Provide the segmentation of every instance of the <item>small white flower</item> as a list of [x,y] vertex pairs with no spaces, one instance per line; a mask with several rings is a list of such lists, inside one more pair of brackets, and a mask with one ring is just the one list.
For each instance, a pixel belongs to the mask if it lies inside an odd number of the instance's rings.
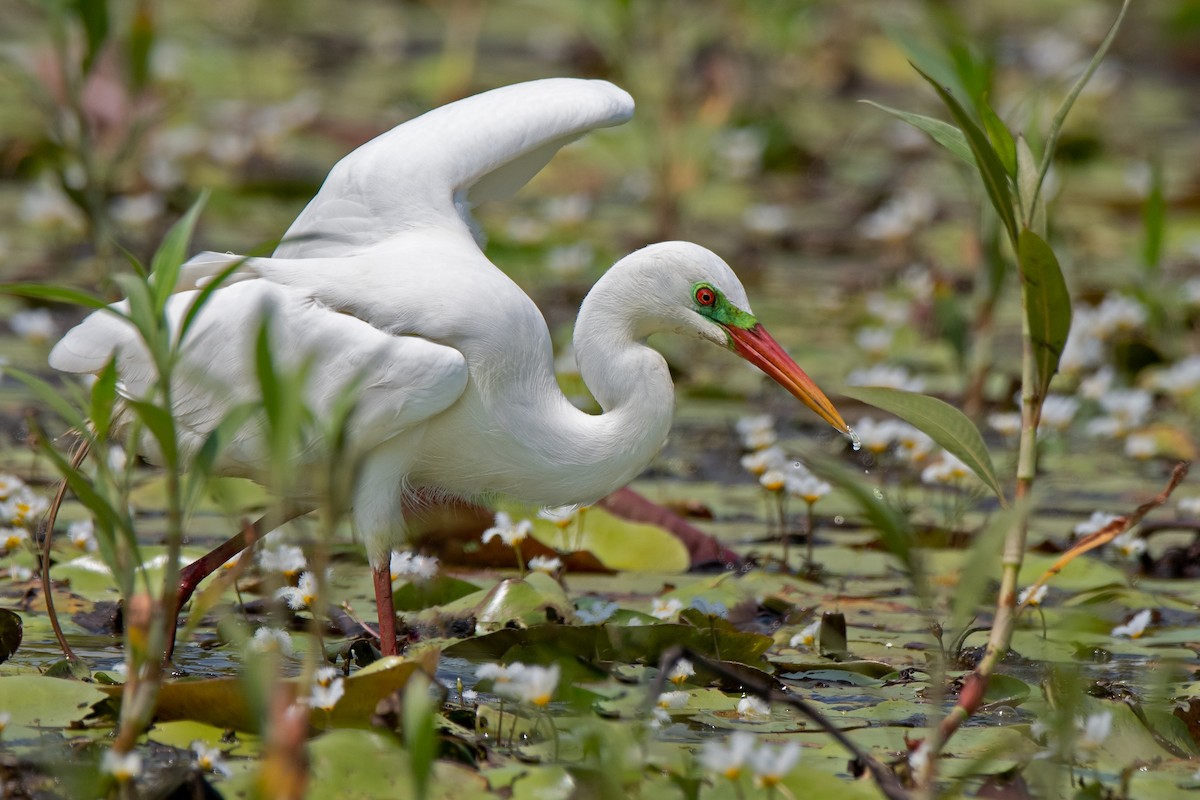
[[18,336],[28,341],[41,343],[48,341],[56,336],[58,329],[49,311],[43,307],[16,312],[10,317],[9,322],[12,331]]
[[1130,433],[1125,440],[1125,453],[1128,457],[1138,460],[1146,460],[1158,456],[1158,441],[1152,434],[1146,434]]
[[947,452],[942,452],[938,460],[928,466],[921,472],[921,479],[923,483],[934,485],[943,484],[953,484],[963,480],[972,474],[969,468],[958,458]]
[[517,700],[539,707],[546,707],[551,701],[560,679],[561,671],[557,663],[547,667],[532,665],[526,666],[519,672],[514,684]]
[[528,561],[528,568],[533,571],[537,571],[549,574],[554,574],[563,568],[563,562],[559,557],[535,556]]
[[473,689],[464,689],[461,695],[462,703],[465,705],[472,705],[476,703],[478,698],[478,692]]
[[1080,402],[1077,398],[1061,395],[1050,394],[1044,399],[1039,422],[1039,432],[1043,430],[1054,432],[1061,432],[1069,426],[1078,410]]
[[1194,497],[1182,498],[1177,501],[1177,508],[1179,513],[1189,517],[1200,517],[1200,495]]
[[908,763],[910,770],[915,777],[919,780],[924,776],[928,768],[930,756],[932,751],[930,740],[926,738],[915,748],[908,754]]
[[0,504],[0,524],[6,524],[18,526],[32,524],[49,508],[49,501],[27,486],[23,486],[11,494],[7,500]]
[[526,519],[515,523],[507,512],[498,511],[494,519],[494,525],[483,532],[481,541],[486,544],[493,539],[498,537],[508,546],[515,547],[528,536],[532,529],[532,522]]
[[[345,680],[335,668],[321,668],[315,676],[313,685],[310,691],[309,702],[312,707],[328,711],[332,710],[345,693]],[[329,669],[333,669],[334,676],[330,677],[322,673]]]
[[768,703],[756,696],[749,695],[740,699],[736,708],[738,716],[742,719],[747,720],[766,720],[770,718],[771,714],[771,710]]
[[1087,520],[1076,525],[1073,529],[1073,533],[1077,536],[1084,537],[1098,532],[1106,528],[1121,518],[1117,515],[1101,511],[1095,511]]
[[11,722],[12,717],[10,712],[4,711],[0,713],[0,733],[1,735]]
[[12,565],[9,570],[9,576],[12,581],[22,583],[32,580],[34,574],[31,568],[19,565]]
[[1113,720],[1112,712],[1108,710],[1089,715],[1086,719],[1077,722],[1081,735],[1077,741],[1080,747],[1086,749],[1093,749],[1101,746],[1111,733]]
[[392,582],[402,577],[418,581],[427,581],[436,576],[438,569],[438,561],[436,557],[419,555],[408,551],[402,552],[392,551],[390,561],[390,574]]
[[776,747],[766,744],[761,745],[754,753],[751,760],[751,766],[755,773],[755,782],[758,786],[768,788],[778,785],[795,766],[798,762],[802,752],[800,743],[793,741]]
[[781,469],[771,468],[759,476],[759,483],[767,490],[773,492],[782,492],[787,483],[787,474]]
[[131,751],[122,755],[111,749],[104,754],[101,766],[103,772],[112,776],[121,784],[129,781],[141,774],[142,766],[141,756],[135,751]]
[[679,659],[672,667],[668,674],[667,679],[678,686],[683,684],[687,679],[695,674],[694,666],[690,660],[684,659]]
[[1021,431],[1022,419],[1020,412],[998,412],[988,415],[987,420],[987,424],[994,430],[1001,435],[1007,437],[1011,437],[1016,435]]
[[1048,586],[1044,584],[1034,589],[1034,587],[1028,587],[1021,591],[1018,597],[1018,605],[1025,605],[1036,606],[1041,604],[1048,590]]
[[789,476],[786,489],[790,494],[804,500],[809,505],[815,504],[820,499],[830,493],[832,487],[826,482],[808,473],[808,475],[794,476]]
[[581,623],[592,625],[601,623],[609,619],[615,614],[619,607],[616,602],[601,601],[597,601],[587,608],[582,607],[577,609],[576,614]]
[[305,569],[307,563],[301,547],[283,544],[272,548],[265,548],[259,552],[258,559],[259,568],[266,572],[277,572],[289,577],[296,575]]
[[6,501],[17,491],[25,487],[25,482],[13,474],[0,473],[0,501]]
[[895,330],[885,327],[870,327],[859,329],[855,335],[855,342],[857,346],[869,355],[876,358],[881,358],[885,356],[890,348],[894,339]]
[[790,639],[789,646],[796,648],[803,646],[811,648],[816,645],[821,626],[821,619],[817,618],[811,623]]
[[683,608],[682,602],[677,598],[653,598],[652,605],[651,615],[662,620],[669,620],[674,618]]
[[317,592],[317,582],[314,575],[310,570],[301,574],[296,587],[289,586],[278,589],[275,594],[275,598],[284,600],[292,610],[300,610],[308,608],[316,600]]
[[755,734],[745,731],[736,731],[725,741],[710,740],[705,742],[700,760],[706,768],[730,780],[737,780],[754,752],[756,741]]
[[193,742],[191,746],[196,758],[197,767],[203,772],[216,774],[227,778],[232,774],[230,769],[224,761],[224,755],[218,747],[209,747],[202,741],[197,740]]
[[0,547],[3,547],[4,553],[11,553],[24,547],[29,540],[29,533],[24,527],[0,527]]
[[752,451],[761,451],[772,447],[778,441],[772,417],[768,415],[755,415],[741,418],[735,423],[735,428],[745,448]]
[[1141,638],[1152,619],[1152,612],[1149,608],[1139,612],[1127,622],[1112,628],[1111,635],[1115,637],[1126,636],[1132,639]]
[[99,549],[94,533],[94,522],[90,519],[73,522],[69,525],[67,531],[68,539],[73,546],[80,550],[87,552],[95,552]]
[[657,700],[657,706],[664,709],[676,709],[685,707],[689,699],[689,694],[685,691],[668,691],[660,694]]
[[868,452],[878,456],[887,451],[896,440],[898,429],[892,420],[877,422],[873,417],[863,417],[857,421],[853,427],[857,435],[862,448]]
[[1128,559],[1135,560],[1146,551],[1146,541],[1140,537],[1135,530],[1129,530],[1113,539],[1112,544],[1122,556]]
[[890,388],[913,392],[920,392],[924,390],[925,384],[924,380],[915,376],[911,376],[907,369],[901,366],[890,366],[883,364],[879,364],[866,369],[853,370],[846,379],[847,385]]
[[1152,387],[1172,396],[1179,397],[1189,395],[1200,389],[1200,355],[1193,355],[1181,360],[1170,367],[1159,372],[1155,375],[1151,383]]
[[742,467],[755,476],[761,476],[768,471],[774,469],[781,470],[787,465],[787,456],[779,447],[768,447],[742,456],[740,463]]
[[263,626],[257,629],[249,645],[250,649],[259,652],[278,652],[286,656],[292,656],[294,648],[290,635],[282,630]]
[[1089,377],[1080,381],[1078,393],[1085,398],[1097,402],[1111,390],[1115,379],[1115,372],[1111,366],[1104,365]]

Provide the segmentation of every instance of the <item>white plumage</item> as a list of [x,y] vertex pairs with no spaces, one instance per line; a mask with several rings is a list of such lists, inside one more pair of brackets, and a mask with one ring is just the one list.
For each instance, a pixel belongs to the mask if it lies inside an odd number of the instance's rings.
[[[847,428],[833,407],[753,319],[744,290],[731,269],[711,251],[683,241],[652,245],[623,258],[600,279],[581,305],[573,343],[582,375],[604,412],[586,414],[568,403],[555,381],[551,337],[536,305],[482,254],[469,211],[476,202],[510,195],[538,171],[561,146],[591,129],[628,120],[634,105],[629,95],[607,82],[552,78],[501,88],[432,111],[370,141],[338,162],[271,258],[245,258],[232,280],[213,294],[189,334],[172,394],[185,448],[195,448],[232,407],[256,399],[254,344],[262,320],[269,319],[276,362],[286,366],[309,360],[312,377],[304,399],[317,416],[327,414],[343,391],[359,393],[351,427],[351,455],[361,465],[353,496],[354,522],[366,540],[379,594],[391,547],[405,538],[400,498],[407,488],[425,487],[462,496],[499,491],[548,506],[595,501],[632,480],[663,445],[670,425],[674,391],[665,361],[643,341],[655,331],[673,331],[727,346],[760,366],[839,429]],[[124,392],[137,398],[151,391],[153,370],[133,328],[100,311],[69,332],[51,353],[51,366],[67,372],[97,372],[115,354]],[[221,470],[262,480],[270,466],[261,424],[251,423],[222,455]],[[186,264],[168,312],[177,325],[199,286],[240,257],[204,252]],[[323,449],[320,441],[311,443],[314,459]]]

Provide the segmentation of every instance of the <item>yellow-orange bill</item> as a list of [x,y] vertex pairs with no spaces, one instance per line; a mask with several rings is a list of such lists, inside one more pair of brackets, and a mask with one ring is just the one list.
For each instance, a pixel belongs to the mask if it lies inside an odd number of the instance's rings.
[[850,434],[850,429],[832,403],[822,391],[795,362],[775,339],[758,323],[747,329],[731,325],[725,327],[731,338],[734,351],[767,374],[840,432]]

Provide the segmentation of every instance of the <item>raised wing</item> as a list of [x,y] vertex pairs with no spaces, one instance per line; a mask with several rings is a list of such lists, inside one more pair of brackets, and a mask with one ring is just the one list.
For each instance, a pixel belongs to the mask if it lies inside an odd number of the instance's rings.
[[350,255],[404,231],[424,227],[448,227],[475,232],[469,209],[482,201],[511,196],[548,162],[558,149],[592,129],[619,124],[631,118],[634,102],[626,92],[606,81],[559,78],[533,81],[499,88],[443,106],[404,123],[357,148],[334,166],[317,195],[292,224],[274,256],[296,258]]

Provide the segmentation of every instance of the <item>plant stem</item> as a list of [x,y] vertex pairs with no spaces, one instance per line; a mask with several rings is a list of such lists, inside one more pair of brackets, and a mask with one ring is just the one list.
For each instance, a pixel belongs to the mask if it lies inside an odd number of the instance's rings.
[[[78,658],[67,641],[56,612],[49,573],[50,569],[50,556],[53,532],[58,512],[67,491],[67,480],[64,476],[59,485],[46,517],[46,522],[39,558],[39,569],[44,601],[46,605],[47,614],[55,636],[66,660],[73,663]],[[78,469],[90,450],[90,442],[86,439],[81,439],[71,457],[70,467],[73,471]]]

